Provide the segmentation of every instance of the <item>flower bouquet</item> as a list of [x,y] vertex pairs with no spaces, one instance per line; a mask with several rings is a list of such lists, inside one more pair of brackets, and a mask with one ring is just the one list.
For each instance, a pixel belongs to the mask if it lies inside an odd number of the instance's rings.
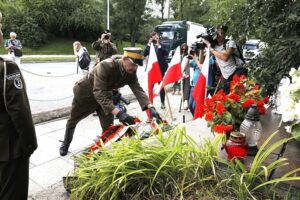
[[270,99],[267,97],[263,98],[261,94],[261,90],[257,84],[252,80],[248,80],[244,75],[240,76],[235,75],[231,83],[230,88],[230,92],[227,96],[224,91],[220,90],[210,98],[207,98],[203,106],[205,120],[208,122],[208,126],[211,127],[211,130],[217,133],[227,133],[233,130],[238,130],[246,114],[249,107],[253,104],[257,104],[260,114],[265,114],[266,110],[264,106]]
[[291,78],[291,82],[289,79],[284,79],[281,86],[280,86],[278,90],[279,94],[277,97],[276,102],[279,102],[278,109],[277,113],[282,114],[282,121],[288,124],[285,128],[290,133],[298,139],[300,139],[300,70],[295,70],[297,69],[292,68],[289,74]]

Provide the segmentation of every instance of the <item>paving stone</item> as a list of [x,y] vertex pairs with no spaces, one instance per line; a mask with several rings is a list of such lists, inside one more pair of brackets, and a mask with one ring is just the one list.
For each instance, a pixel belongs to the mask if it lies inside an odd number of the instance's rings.
[[37,166],[44,163],[52,160],[59,157],[59,153],[58,151],[60,144],[58,141],[46,135],[44,135],[37,138],[38,140],[38,146],[37,150],[33,153],[30,159],[30,162],[35,165]]
[[73,165],[66,161],[60,158],[58,158],[43,164],[35,167],[30,170],[30,179],[36,183],[44,188],[46,188],[62,180],[62,177],[67,175],[69,172],[73,170]]

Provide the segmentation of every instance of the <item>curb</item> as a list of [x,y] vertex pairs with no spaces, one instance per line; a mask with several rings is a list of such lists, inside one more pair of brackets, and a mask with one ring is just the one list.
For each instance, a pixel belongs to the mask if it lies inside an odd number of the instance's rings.
[[[62,118],[68,117],[70,115],[71,107],[72,106],[69,106],[65,107],[48,111],[45,111],[37,113],[32,114],[32,116],[34,124],[38,124],[53,120],[57,119]],[[131,102],[135,101],[137,100],[134,94],[129,94],[127,95],[123,95],[123,97]]]

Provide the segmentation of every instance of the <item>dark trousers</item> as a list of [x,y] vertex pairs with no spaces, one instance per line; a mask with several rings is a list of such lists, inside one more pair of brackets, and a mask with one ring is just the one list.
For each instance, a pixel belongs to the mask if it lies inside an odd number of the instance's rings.
[[3,200],[27,200],[28,196],[29,173],[29,158],[17,158],[19,159],[15,159],[5,162],[0,162],[0,199]]
[[192,96],[194,90],[194,86],[191,87],[191,88],[189,100],[189,107],[190,111],[194,117],[194,113],[195,107],[196,106],[194,98]]

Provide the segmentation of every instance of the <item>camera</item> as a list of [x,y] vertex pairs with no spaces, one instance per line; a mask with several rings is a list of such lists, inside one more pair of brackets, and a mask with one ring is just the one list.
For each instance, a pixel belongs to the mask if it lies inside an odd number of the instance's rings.
[[192,49],[194,48],[196,50],[204,49],[206,46],[206,45],[203,40],[207,40],[212,44],[210,45],[215,46],[217,43],[216,39],[217,35],[216,30],[214,27],[210,26],[209,25],[206,29],[206,33],[202,33],[195,37],[200,40],[193,43],[191,47]]
[[108,40],[110,37],[107,33],[104,37],[105,40]]
[[153,44],[157,44],[157,40],[155,39],[152,40]]

